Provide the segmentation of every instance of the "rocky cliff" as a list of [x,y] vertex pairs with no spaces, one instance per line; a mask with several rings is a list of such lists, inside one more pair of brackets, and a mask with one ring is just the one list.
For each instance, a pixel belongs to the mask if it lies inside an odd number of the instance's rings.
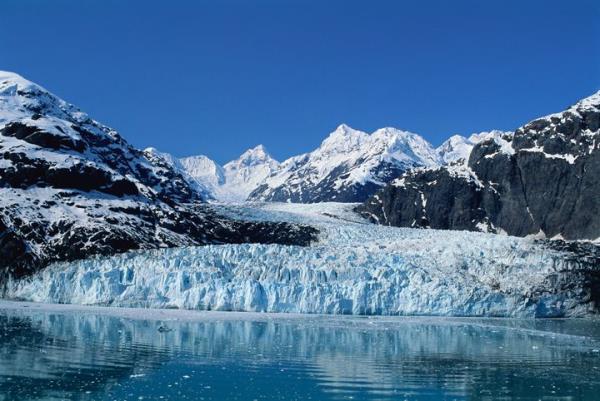
[[484,231],[520,236],[535,235],[546,238],[583,239],[594,240],[600,238],[600,91],[564,111],[535,120],[517,129],[514,135],[496,136],[476,144],[470,153],[468,160],[441,167],[409,171],[367,200],[358,210],[377,223],[395,226]]

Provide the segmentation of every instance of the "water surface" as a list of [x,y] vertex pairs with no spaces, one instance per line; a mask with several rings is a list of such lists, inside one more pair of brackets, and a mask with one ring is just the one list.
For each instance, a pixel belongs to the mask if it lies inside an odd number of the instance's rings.
[[377,318],[208,313],[131,311],[124,314],[119,311],[4,303],[0,307],[0,400],[348,400],[492,400],[598,400],[600,396],[600,322],[592,320],[535,320],[418,318]]

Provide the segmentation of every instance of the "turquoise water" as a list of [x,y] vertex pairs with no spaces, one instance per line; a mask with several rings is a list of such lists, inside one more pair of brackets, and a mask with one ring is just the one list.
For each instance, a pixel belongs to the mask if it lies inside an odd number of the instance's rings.
[[96,311],[41,310],[31,307],[0,309],[0,400],[349,400],[496,400],[600,400],[600,322],[592,320],[551,320],[445,319],[429,318],[289,317],[272,315],[199,313],[197,321],[189,311],[183,320],[176,310],[155,320],[146,311],[137,319]]

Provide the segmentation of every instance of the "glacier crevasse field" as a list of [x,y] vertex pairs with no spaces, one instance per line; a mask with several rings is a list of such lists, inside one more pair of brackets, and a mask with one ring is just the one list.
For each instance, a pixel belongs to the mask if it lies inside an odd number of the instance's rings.
[[584,284],[570,276],[572,270],[563,254],[531,239],[472,232],[429,230],[388,227],[368,224],[352,212],[353,204],[326,203],[305,205],[295,204],[258,203],[234,205],[214,205],[220,212],[231,217],[249,220],[286,221],[313,225],[321,231],[319,241],[309,247],[251,244],[202,246],[126,253],[118,256],[54,264],[27,279],[7,282],[4,297],[40,302],[205,310],[345,314],[534,317],[580,316],[587,314],[590,307]]

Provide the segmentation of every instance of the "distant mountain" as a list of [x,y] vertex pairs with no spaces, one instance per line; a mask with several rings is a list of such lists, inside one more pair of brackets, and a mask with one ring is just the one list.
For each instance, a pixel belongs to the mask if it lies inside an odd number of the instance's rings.
[[249,195],[249,200],[292,202],[308,203],[329,201],[348,202],[355,202],[364,200],[377,190],[382,187],[408,169],[423,166],[436,166],[440,161],[439,156],[430,144],[418,135],[393,128],[383,128],[369,134],[342,124],[323,141],[320,147],[309,153],[293,157],[281,163],[278,170],[267,178]]
[[[514,134],[495,135],[475,144],[466,163],[410,171],[368,199],[359,209],[366,216],[379,223],[388,225],[463,230],[475,230],[520,236],[533,235],[541,237],[598,240],[600,235],[600,91],[564,111],[535,120],[516,130]],[[454,138],[456,153],[464,152],[464,146]]]
[[186,169],[179,159],[175,158],[171,154],[158,151],[156,148],[151,147],[144,149],[143,153],[146,158],[156,164],[160,164],[168,166],[171,169],[181,175],[181,176],[186,182],[202,199],[206,201],[214,199],[213,192],[211,188],[200,181],[189,175]]
[[[351,202],[363,201],[377,190],[406,171],[418,167],[432,167],[467,159],[474,145],[489,138],[498,138],[513,133],[498,131],[483,132],[466,137],[455,135],[435,149],[419,135],[393,128],[384,128],[369,134],[342,124],[323,141],[320,147],[312,152],[292,157],[280,163],[271,157],[262,144],[247,151],[238,158],[221,166],[206,156],[202,155],[183,158],[175,165],[183,168],[182,175],[191,177],[197,188],[206,198],[223,202],[268,201],[309,203],[328,201]],[[173,160],[171,156],[163,154],[166,158]]]
[[442,164],[448,164],[456,162],[461,159],[467,161],[472,150],[475,145],[483,141],[490,139],[496,139],[505,136],[510,136],[514,133],[504,131],[492,130],[494,131],[487,132],[475,133],[468,137],[469,138],[459,135],[454,135],[452,136],[436,149]]
[[53,261],[86,258],[96,254],[108,255],[128,250],[228,242],[274,242],[302,244],[311,239],[314,231],[307,228],[292,229],[286,225],[246,223],[219,216],[204,204],[208,192],[184,173],[178,161],[153,149],[142,151],[131,146],[114,130],[92,119],[88,115],[39,86],[14,73],[0,72],[0,276],[26,274]]
[[227,202],[240,202],[245,201],[250,193],[279,168],[279,162],[272,158],[262,144],[248,150],[238,158],[222,166],[205,156],[193,156],[180,159],[181,164],[187,173],[202,187],[207,188],[211,197],[217,200]]

